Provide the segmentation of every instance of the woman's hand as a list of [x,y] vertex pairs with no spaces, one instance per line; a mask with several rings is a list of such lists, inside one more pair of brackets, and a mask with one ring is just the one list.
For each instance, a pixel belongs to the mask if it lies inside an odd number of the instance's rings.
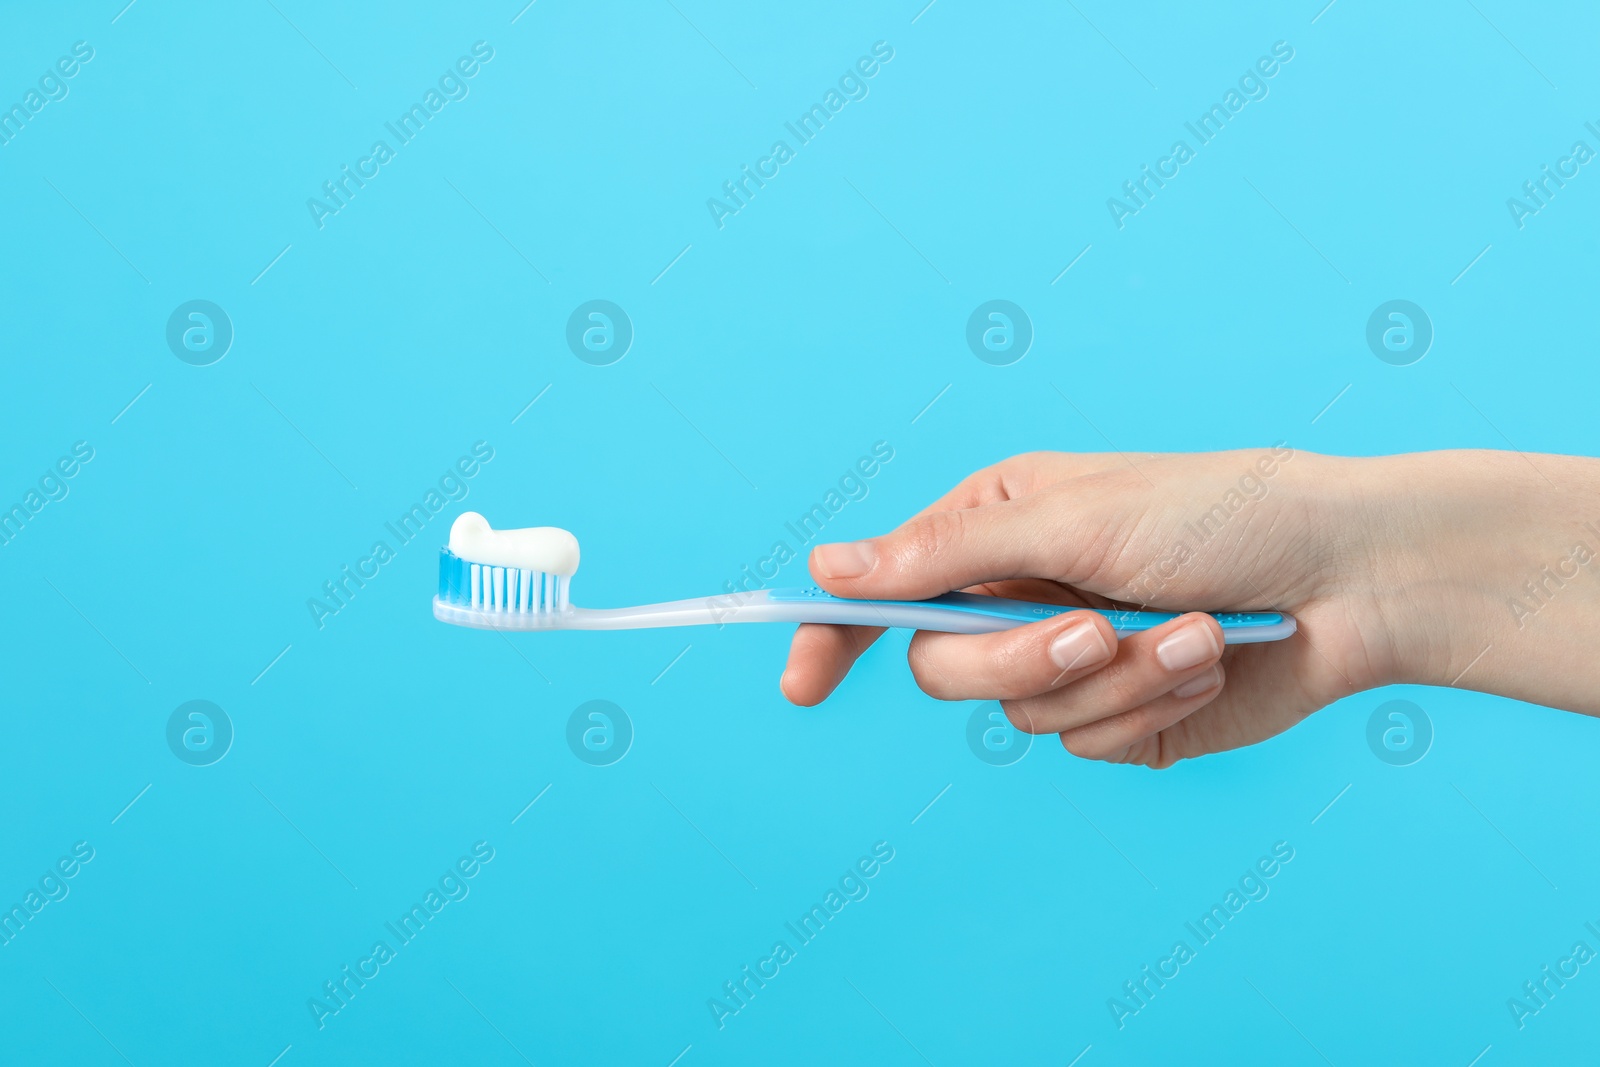
[[[1299,621],[1299,633],[1282,642],[1224,647],[1217,622],[1198,611],[1121,641],[1098,613],[1072,613],[994,634],[916,633],[908,653],[913,675],[926,693],[945,700],[997,699],[1019,730],[1056,733],[1077,756],[1154,766],[1264,740],[1345,695],[1399,681],[1454,684],[1465,670],[1471,687],[1598,712],[1594,685],[1543,643],[1540,657],[1566,669],[1553,685],[1528,658],[1527,621],[1507,605],[1527,573],[1570,550],[1582,517],[1600,519],[1597,461],[1496,453],[1437,453],[1366,460],[1317,456],[1281,446],[1264,450],[1188,455],[1023,454],[976,473],[892,534],[860,542],[817,546],[809,563],[820,586],[843,598],[922,599],[959,588],[999,596],[1101,608],[1289,612]],[[812,706],[825,698],[882,630],[806,624],[798,628],[781,686],[791,702]],[[1600,621],[1594,578],[1568,597],[1567,627]],[[1567,479],[1577,494],[1565,496],[1539,481],[1546,474]],[[1561,514],[1577,497],[1594,503],[1592,516]]]

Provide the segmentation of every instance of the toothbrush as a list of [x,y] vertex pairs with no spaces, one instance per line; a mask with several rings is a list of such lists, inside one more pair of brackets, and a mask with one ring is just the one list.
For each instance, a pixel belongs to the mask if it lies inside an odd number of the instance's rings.
[[[955,592],[921,601],[906,601],[838,598],[816,587],[769,589],[627,607],[598,609],[577,607],[570,602],[569,587],[579,561],[578,541],[570,532],[552,527],[495,531],[480,514],[467,511],[452,524],[449,546],[441,549],[438,593],[433,602],[434,617],[452,625],[501,630],[623,629],[764,622],[804,622],[910,628],[955,633],[985,633],[1008,629],[1078,610],[1093,610],[1108,618],[1120,638],[1145,631],[1178,617],[1178,613],[1079,608]],[[1283,640],[1296,632],[1296,620],[1279,612],[1213,612],[1229,645]]]

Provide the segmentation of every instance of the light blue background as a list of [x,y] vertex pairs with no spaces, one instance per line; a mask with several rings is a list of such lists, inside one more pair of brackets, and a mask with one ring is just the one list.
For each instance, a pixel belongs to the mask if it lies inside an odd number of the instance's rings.
[[[1600,920],[1591,721],[1463,691],[1361,693],[1265,744],[1155,772],[1076,761],[1046,736],[1015,766],[986,766],[964,740],[972,710],[921,696],[891,635],[821,708],[794,710],[778,694],[784,627],[496,637],[431,620],[436,547],[462,506],[506,524],[561,524],[585,545],[576,599],[600,606],[718,592],[881,439],[895,456],[827,529],[839,539],[888,529],[973,469],[1023,450],[1199,450],[1270,445],[1351,454],[1465,446],[1594,453],[1594,293],[1600,176],[1590,165],[1519,231],[1504,202],[1600,120],[1592,6],[1470,2],[1200,5],[829,3],[782,11],[704,1],[401,4],[97,2],[9,7],[0,31],[0,102],[12,103],[80,39],[95,56],[0,153],[4,222],[0,496],[8,507],[80,439],[96,456],[0,555],[7,588],[0,903],[15,901],[77,840],[96,855],[0,954],[5,1062],[278,1063],[1006,1063],[1534,1063],[1587,1053],[1600,990],[1588,967],[1519,1032],[1505,1003]],[[1270,889],[1120,1031],[1106,1004],[1279,840],[1296,849]],[[469,888],[320,1031],[306,1004],[480,839],[496,850]],[[480,439],[495,455],[447,510],[319,631],[305,605]],[[305,204],[480,39],[494,60],[322,230]],[[881,39],[895,58],[721,231],[704,204]],[[1295,58],[1121,231],[1104,204],[1281,39]],[[706,1004],[879,840],[896,858],[721,1031]],[[225,307],[237,334],[226,359],[203,369],[178,361],[163,340],[169,313],[191,298]],[[980,363],[962,339],[971,309],[997,297],[1026,308],[1037,339],[1015,366]],[[1426,308],[1437,336],[1421,363],[1394,368],[1365,347],[1368,313],[1396,297]],[[583,364],[563,341],[569,312],[596,297],[626,308],[637,339],[615,366]],[[1367,749],[1367,716],[1397,695],[1421,705],[1437,734],[1424,760],[1396,769]],[[225,759],[196,769],[166,747],[167,716],[191,698],[217,702],[237,730]],[[637,735],[620,763],[589,767],[566,747],[567,716],[591,698],[624,707]]]

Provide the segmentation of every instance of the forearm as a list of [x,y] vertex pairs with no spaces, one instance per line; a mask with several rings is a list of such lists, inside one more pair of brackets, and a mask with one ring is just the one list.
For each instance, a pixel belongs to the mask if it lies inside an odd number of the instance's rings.
[[1379,625],[1388,681],[1458,686],[1600,716],[1600,660],[1593,643],[1600,630],[1600,459],[1481,451],[1455,451],[1333,461],[1326,474],[1344,518],[1332,517],[1343,595]]

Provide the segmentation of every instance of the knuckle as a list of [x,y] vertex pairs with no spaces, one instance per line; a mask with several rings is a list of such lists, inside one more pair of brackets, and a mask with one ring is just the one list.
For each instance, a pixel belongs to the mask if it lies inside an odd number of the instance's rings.
[[1053,453],[1041,450],[1013,455],[996,463],[981,472],[989,484],[996,486],[997,490],[993,495],[994,500],[1015,499],[1022,492],[1022,484],[1031,480],[1030,476],[1040,467],[1055,458]]
[[1165,765],[1160,763],[1160,735],[1156,734],[1137,741],[1127,751],[1122,762],[1152,769],[1162,769]]
[[947,674],[940,669],[929,653],[926,642],[919,638],[913,640],[907,652],[907,660],[915,682],[924,693],[937,699],[951,699],[951,685]]
[[1068,731],[1061,734],[1062,744],[1069,753],[1079,758],[1093,760],[1098,760],[1102,758],[1103,746],[1088,737],[1082,735],[1075,731]]
[[1139,763],[1149,769],[1158,771],[1167,770],[1183,758],[1172,743],[1159,733],[1149,740],[1149,742],[1141,753]]
[[1148,700],[1147,685],[1137,678],[1130,677],[1125,673],[1120,673],[1097,680],[1098,690],[1094,703],[1101,715],[1110,715],[1133,709]]
[[1030,734],[1048,732],[1040,723],[1030,700],[1001,700],[1001,706],[1012,725],[1019,731]]
[[1078,691],[1076,685],[1068,684],[1041,697],[1040,700],[1048,700],[1051,720],[1054,724],[1054,732],[1070,731],[1103,717],[1098,701]]
[[916,560],[937,559],[947,554],[961,540],[965,523],[962,510],[936,512],[920,517],[906,528],[901,548],[904,554]]
[[969,501],[976,505],[980,505],[992,502],[996,495],[995,485],[998,479],[997,474],[1001,465],[997,464],[993,467],[977,470],[963,478],[954,488],[951,495],[956,499]]
[[986,658],[985,672],[993,681],[997,696],[1019,698],[1035,694],[1060,672],[1049,659],[1048,652],[1032,635],[1024,634],[1019,630],[1015,639],[1002,641],[995,645]]

